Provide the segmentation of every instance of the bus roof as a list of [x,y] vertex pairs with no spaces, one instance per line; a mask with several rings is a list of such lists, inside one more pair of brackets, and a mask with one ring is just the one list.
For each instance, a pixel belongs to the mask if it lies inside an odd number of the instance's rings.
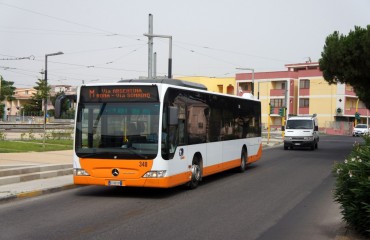
[[165,78],[161,79],[130,79],[117,81],[120,83],[160,83],[178,86],[193,88],[203,90],[208,90],[206,86],[202,84],[198,83],[190,82],[182,80],[172,79]]

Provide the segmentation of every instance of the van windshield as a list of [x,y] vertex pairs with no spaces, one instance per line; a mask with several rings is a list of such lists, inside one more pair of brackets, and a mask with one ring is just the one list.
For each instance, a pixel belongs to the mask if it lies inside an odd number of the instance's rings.
[[288,120],[287,122],[286,129],[313,129],[313,121],[311,120],[306,120],[302,119],[302,120],[295,119],[293,120]]

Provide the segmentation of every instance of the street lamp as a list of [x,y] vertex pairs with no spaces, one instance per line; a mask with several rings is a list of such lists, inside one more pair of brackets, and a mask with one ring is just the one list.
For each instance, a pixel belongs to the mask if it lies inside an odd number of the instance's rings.
[[47,88],[48,84],[47,83],[47,60],[49,56],[53,56],[65,54],[62,52],[55,52],[57,53],[46,54],[45,57],[45,70],[44,74],[45,86],[45,92],[46,90],[44,101],[44,120],[43,129],[44,133],[43,140],[43,147],[45,150],[45,142],[46,130],[46,126],[47,108],[47,99],[48,95]]
[[[148,37],[150,39],[155,37],[160,38],[168,38],[169,40],[169,51],[168,68],[168,78],[172,78],[172,36],[168,35],[164,35],[150,34],[144,34],[144,36]],[[148,74],[149,78],[151,78],[152,74],[152,69],[149,69]],[[151,66],[151,62],[149,65]]]
[[[254,76],[254,69],[252,68],[235,68],[238,70],[247,70],[252,71],[252,87],[251,92],[253,96],[254,94],[254,79],[255,81]],[[258,86],[257,99],[259,99],[259,83],[258,81]]]

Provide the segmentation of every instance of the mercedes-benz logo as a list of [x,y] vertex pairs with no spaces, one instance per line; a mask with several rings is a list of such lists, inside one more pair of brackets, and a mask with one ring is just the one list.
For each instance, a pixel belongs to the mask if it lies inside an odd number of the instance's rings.
[[115,168],[115,169],[112,170],[112,175],[116,177],[117,176],[119,175],[119,170]]

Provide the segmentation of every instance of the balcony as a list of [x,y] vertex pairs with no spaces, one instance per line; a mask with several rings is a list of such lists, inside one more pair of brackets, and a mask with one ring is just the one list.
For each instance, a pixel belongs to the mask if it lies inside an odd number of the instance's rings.
[[285,96],[285,91],[287,90],[283,89],[271,89],[270,92],[270,96],[272,97]]
[[[364,108],[358,108],[357,112],[360,113],[361,116],[366,116],[370,115],[370,111],[368,109]],[[344,114],[347,115],[352,115],[354,116],[356,112],[356,108],[352,108],[348,109],[345,109]]]
[[238,96],[241,96],[246,93],[253,93],[249,90],[241,90],[243,91],[239,91]]
[[299,107],[299,113],[298,114],[300,115],[305,114],[309,114],[309,107]]
[[302,96],[309,96],[310,94],[310,89],[308,88],[303,88],[299,89],[299,95]]

